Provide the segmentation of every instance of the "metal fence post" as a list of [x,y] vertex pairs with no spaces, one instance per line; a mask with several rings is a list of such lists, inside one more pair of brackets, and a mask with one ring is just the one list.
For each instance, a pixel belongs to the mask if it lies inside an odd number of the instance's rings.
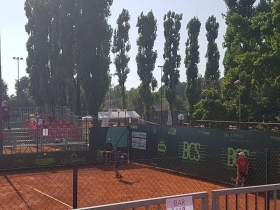
[[[85,118],[86,120],[86,141],[85,139],[86,145],[86,151],[88,151],[88,147],[87,149],[89,137],[87,136],[89,135],[88,132],[88,124],[87,117]],[[84,128],[83,124],[84,124],[82,120],[82,127],[81,125],[82,129],[82,132],[84,132]]]
[[212,210],[219,210],[219,197],[214,190],[213,192],[212,190]]
[[204,198],[202,198],[202,210],[208,210],[209,201],[208,197],[208,193],[207,196]]
[[[266,184],[270,184],[270,148],[266,148]],[[265,199],[266,201],[266,208],[264,209],[269,210],[270,208],[270,192],[268,191],[266,191]]]
[[130,126],[127,126],[128,131],[127,136],[127,146],[128,158],[127,156],[128,160],[128,163],[130,163],[130,149],[129,151],[130,143],[130,132],[131,134]]
[[73,209],[77,209],[77,197],[78,191],[77,193],[78,189],[78,163],[74,163],[73,166]]
[[34,129],[33,130],[34,134],[36,143],[36,151],[38,154],[39,150],[39,144],[38,140],[39,142],[38,137],[38,127],[37,118],[35,124],[36,128]]

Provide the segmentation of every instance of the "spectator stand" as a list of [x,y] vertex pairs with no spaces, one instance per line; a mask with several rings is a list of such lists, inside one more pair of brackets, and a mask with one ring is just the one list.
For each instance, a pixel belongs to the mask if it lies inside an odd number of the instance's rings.
[[36,148],[36,143],[34,138],[28,131],[27,133],[27,129],[23,128],[18,128],[9,130],[4,130],[2,131],[3,147],[3,152],[4,154],[21,153],[30,152],[34,152],[34,148]]
[[81,127],[76,127],[66,120],[55,120],[51,125],[47,124],[37,125],[36,122],[31,122],[27,119],[24,124],[25,124],[25,126],[34,137],[38,143],[38,145],[42,148],[48,145],[50,149],[56,148],[54,149],[59,150],[85,150],[87,145],[84,143],[86,143],[83,136],[83,132]]

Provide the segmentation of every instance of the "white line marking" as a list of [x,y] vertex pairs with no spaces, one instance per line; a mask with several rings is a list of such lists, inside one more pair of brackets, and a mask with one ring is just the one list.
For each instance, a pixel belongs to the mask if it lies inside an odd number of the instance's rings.
[[36,191],[54,200],[70,208],[74,208],[73,207],[55,198],[39,190],[28,185],[27,186]]

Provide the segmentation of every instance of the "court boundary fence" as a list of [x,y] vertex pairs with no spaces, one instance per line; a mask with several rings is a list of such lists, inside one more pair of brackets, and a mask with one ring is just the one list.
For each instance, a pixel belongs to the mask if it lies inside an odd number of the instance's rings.
[[248,194],[253,193],[256,195],[255,198],[255,203],[257,207],[258,201],[258,196],[260,192],[265,192],[265,210],[269,210],[270,208],[270,193],[272,192],[273,197],[274,209],[275,210],[277,210],[277,191],[280,190],[280,184],[271,184],[269,185],[265,185],[246,187],[229,189],[215,190],[212,191],[212,210],[219,210],[219,198],[222,196],[226,196],[226,209],[229,209],[229,205],[228,198],[229,195],[236,195],[236,208],[238,205],[239,201],[239,197],[238,195],[246,193],[246,209],[251,209],[249,208],[248,199]]
[[[212,193],[212,210],[220,210],[219,203],[219,198],[222,196],[226,196],[226,209],[229,209],[229,205],[228,198],[229,195],[236,195],[236,209],[238,209],[239,201],[239,194],[246,194],[246,210],[250,209],[248,201],[249,200],[248,195],[252,193],[256,195],[255,198],[255,204],[257,207],[258,201],[259,193],[264,191],[265,195],[265,210],[270,210],[270,194],[272,191],[273,198],[274,208],[272,209],[277,210],[277,193],[280,189],[280,184],[272,184],[268,185],[253,186],[238,188],[229,189],[213,190]],[[160,204],[165,204],[167,198],[173,198],[187,196],[192,196],[193,201],[197,199],[201,199],[201,210],[209,210],[209,199],[208,201],[209,196],[208,192],[204,192],[200,192],[187,194],[183,194],[163,197],[131,201],[118,203],[109,204],[83,208],[79,208],[78,210],[110,210],[112,209],[119,210],[131,208],[133,209],[141,207],[147,208],[152,205],[157,205],[158,209]]]
[[132,208],[132,209],[142,207],[146,207],[148,210],[148,206],[155,205],[157,205],[159,210],[159,205],[166,203],[166,199],[178,197],[191,196],[192,196],[193,201],[197,199],[201,199],[201,206],[202,206],[201,210],[208,210],[208,192],[204,191],[206,192],[201,192],[186,194],[182,194],[170,196],[160,197],[148,199],[138,200],[112,204],[95,206],[93,207],[80,208],[77,210],[112,210],[110,209],[118,210]]

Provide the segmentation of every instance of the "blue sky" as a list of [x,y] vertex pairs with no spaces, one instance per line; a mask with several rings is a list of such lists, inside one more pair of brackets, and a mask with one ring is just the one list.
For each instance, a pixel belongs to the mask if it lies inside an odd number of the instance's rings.
[[[182,26],[180,32],[181,36],[179,52],[182,58],[180,70],[180,82],[186,81],[186,72],[184,64],[185,52],[185,43],[187,39],[187,32],[186,27],[189,20],[195,16],[201,21],[201,29],[199,38],[200,52],[199,74],[204,75],[206,63],[205,55],[207,48],[207,44],[205,24],[209,16],[214,15],[217,19],[220,25],[219,34],[217,41],[221,57],[220,60],[220,66],[221,76],[223,76],[223,67],[222,62],[224,54],[224,50],[222,47],[223,38],[226,28],[225,22],[221,14],[226,12],[226,6],[223,0],[135,0],[114,0],[111,10],[111,16],[108,22],[115,28],[117,19],[123,8],[129,11],[131,18],[130,22],[131,28],[129,34],[131,44],[129,68],[130,72],[126,85],[127,89],[138,86],[140,83],[137,73],[137,67],[135,59],[137,52],[137,48],[136,41],[138,37],[137,29],[136,25],[138,16],[143,12],[145,14],[152,10],[157,21],[158,26],[157,37],[154,48],[158,53],[158,57],[156,61],[156,67],[154,71],[154,74],[160,84],[160,76],[161,70],[157,66],[163,64],[163,51],[164,47],[163,24],[163,17],[169,10],[183,14]],[[20,62],[19,69],[19,77],[25,76],[26,62],[27,53],[26,48],[26,42],[28,38],[24,27],[27,21],[24,9],[24,4],[25,0],[18,0],[14,1],[8,0],[0,0],[0,20],[1,42],[2,79],[8,84],[8,94],[15,94],[14,84],[18,77],[17,61],[12,59],[14,57],[24,57]],[[115,73],[115,67],[111,63],[110,68],[111,73]],[[117,84],[116,76],[113,80],[113,85]]]

